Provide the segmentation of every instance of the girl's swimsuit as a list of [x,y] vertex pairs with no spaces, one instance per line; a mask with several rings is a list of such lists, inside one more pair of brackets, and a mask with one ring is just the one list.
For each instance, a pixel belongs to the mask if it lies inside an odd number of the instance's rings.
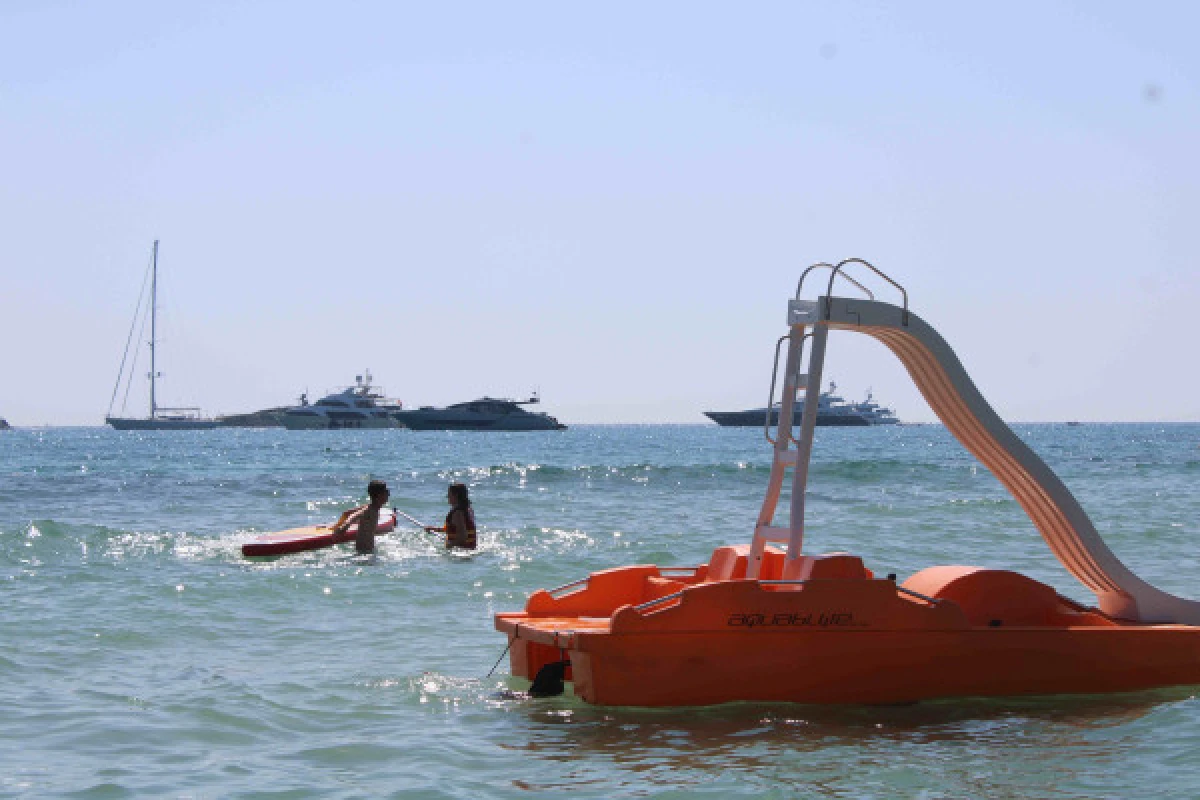
[[445,522],[445,530],[447,538],[447,546],[460,546],[469,549],[475,549],[477,545],[476,538],[476,528],[475,521],[472,509],[468,507],[465,511],[466,535],[466,540],[464,544],[459,545],[454,541],[456,528],[453,523],[453,516],[462,509],[453,509],[447,515]]

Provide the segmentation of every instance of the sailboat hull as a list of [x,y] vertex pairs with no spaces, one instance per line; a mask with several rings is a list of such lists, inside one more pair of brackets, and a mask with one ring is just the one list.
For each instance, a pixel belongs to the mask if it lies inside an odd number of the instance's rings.
[[106,423],[117,430],[204,430],[217,428],[217,424],[214,420],[204,419],[139,418],[124,418],[106,417]]

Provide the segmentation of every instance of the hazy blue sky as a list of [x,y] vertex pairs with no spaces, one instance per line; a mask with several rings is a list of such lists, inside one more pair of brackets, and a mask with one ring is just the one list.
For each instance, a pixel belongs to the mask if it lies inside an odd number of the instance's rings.
[[[908,287],[912,308],[944,335],[993,406],[1008,420],[1200,420],[1196,322],[1200,309],[1200,3],[392,3],[73,3],[9,1],[0,4],[0,414],[15,424],[100,424],[107,405],[153,238],[161,239],[161,400],[221,412],[252,410],[349,382],[367,366],[391,395],[415,405],[542,390],[545,409],[567,422],[702,421],[701,410],[763,405],[774,339],[783,333],[787,300],[805,264],[860,255]],[[870,387],[907,420],[933,419],[897,361],[868,338],[835,333],[826,370],[853,399]]]

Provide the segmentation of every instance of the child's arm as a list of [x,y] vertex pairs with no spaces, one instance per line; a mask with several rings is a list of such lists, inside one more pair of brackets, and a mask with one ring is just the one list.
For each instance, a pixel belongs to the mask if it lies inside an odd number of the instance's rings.
[[346,511],[342,513],[337,522],[330,526],[334,533],[343,533],[355,522],[359,519],[366,507],[361,506]]

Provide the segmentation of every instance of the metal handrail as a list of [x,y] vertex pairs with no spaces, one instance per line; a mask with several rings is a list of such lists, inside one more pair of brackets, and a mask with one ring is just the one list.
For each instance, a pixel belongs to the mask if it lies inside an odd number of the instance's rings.
[[[862,258],[850,258],[842,261],[834,268],[827,286],[825,317],[829,318],[831,311],[831,298],[834,281],[845,265],[856,263],[865,266],[871,270],[878,276],[898,290],[902,296],[903,303],[902,324],[907,327],[909,321],[908,298],[906,290],[899,284],[873,265]],[[843,274],[842,277],[850,280],[849,276]]]
[[633,606],[633,610],[640,612],[644,610],[663,603],[669,600],[681,598],[684,590],[667,595]]
[[790,332],[778,339],[776,344],[767,406],[764,421],[764,433],[765,437],[770,444],[774,446],[777,441],[770,436],[770,417],[774,402],[774,395],[777,379],[779,352],[783,341],[790,338]]
[[[934,606],[938,605],[943,601],[939,598],[933,598],[902,586],[896,585],[896,591],[922,600]],[[758,580],[759,585],[803,585],[809,581],[806,579],[775,579],[771,580]]]
[[[805,279],[810,272],[816,269],[823,268],[834,270],[835,275],[845,261],[836,266],[825,262],[819,262],[808,267],[802,274],[798,282],[795,298],[800,299],[802,287]],[[872,291],[848,275],[842,274],[843,278],[857,287],[867,295],[868,299],[873,300],[875,299]],[[832,285],[832,276],[830,285]]]
[[[766,439],[773,447],[777,441],[770,436],[770,421],[771,411],[774,406],[774,393],[777,380],[780,345],[791,336],[791,331],[777,340],[775,351],[771,382],[764,423],[764,435]],[[803,360],[803,341],[811,337],[811,333],[806,333],[802,335],[799,362]],[[790,441],[795,442],[795,437],[788,436]],[[782,415],[782,400],[780,406]],[[797,369],[801,368],[797,363]]]
[[933,598],[906,588],[902,586],[896,585],[896,591],[922,600],[934,606],[941,604],[941,598]]
[[[685,590],[680,591],[667,595],[633,606],[634,610],[639,612],[664,603],[668,601],[681,598]],[[771,580],[758,580],[757,583],[761,586],[802,586],[810,581],[803,579],[773,579]],[[896,591],[916,598],[926,602],[933,606],[937,606],[943,601],[939,598],[933,598],[902,586],[895,586]]]
[[[578,586],[585,585],[589,582],[590,576],[545,591],[552,596],[556,596],[559,593]],[[662,566],[658,567],[660,575],[666,572],[687,572],[695,575],[699,570],[700,566]]]
[[554,597],[558,593],[578,586],[587,584],[590,578],[583,578],[561,586],[547,590],[547,593]]
[[[681,598],[685,590],[682,590],[633,606],[634,611],[642,611],[664,603],[668,601]],[[758,580],[759,585],[801,585],[807,582],[803,580]]]

